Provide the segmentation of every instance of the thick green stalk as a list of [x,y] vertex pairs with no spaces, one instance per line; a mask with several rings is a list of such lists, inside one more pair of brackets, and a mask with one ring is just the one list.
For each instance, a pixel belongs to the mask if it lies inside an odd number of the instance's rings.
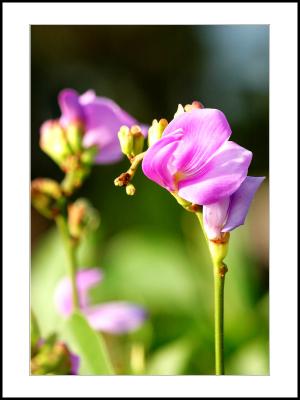
[[214,303],[215,325],[215,371],[216,375],[224,375],[224,286],[225,276],[227,269],[225,265],[223,263],[219,264],[214,264]]
[[199,221],[209,248],[210,253],[213,265],[214,283],[214,326],[215,348],[215,371],[216,375],[224,375],[224,289],[225,275],[227,271],[227,268],[222,259],[226,256],[228,247],[228,236],[224,243],[219,243],[209,240],[206,235],[203,224],[203,218],[202,211],[199,210],[195,213]]
[[70,235],[69,231],[66,217],[60,215],[56,217],[56,222],[62,238],[65,248],[68,266],[68,273],[70,278],[72,290],[73,308],[75,310],[79,310],[79,299],[76,281],[77,264],[76,261],[76,246],[73,240]]

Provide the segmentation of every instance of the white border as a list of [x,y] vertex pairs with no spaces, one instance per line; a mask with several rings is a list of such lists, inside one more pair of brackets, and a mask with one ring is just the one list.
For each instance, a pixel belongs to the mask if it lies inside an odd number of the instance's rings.
[[[4,397],[216,397],[293,397],[297,395],[296,379],[297,375],[297,321],[296,317],[297,297],[296,293],[297,263],[296,221],[297,209],[296,171],[297,163],[297,7],[296,3],[123,3],[117,5],[112,3],[3,3],[4,59],[4,130],[4,230],[3,234],[4,252]],[[28,367],[29,253],[29,122],[29,75],[30,71],[29,28],[31,24],[197,24],[271,24],[271,75],[270,125],[271,207],[271,320],[271,375],[267,377],[212,377],[202,376],[154,377],[28,377]]]

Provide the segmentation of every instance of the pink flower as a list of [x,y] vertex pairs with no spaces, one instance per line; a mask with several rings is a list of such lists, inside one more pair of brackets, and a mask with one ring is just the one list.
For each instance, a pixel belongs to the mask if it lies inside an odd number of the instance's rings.
[[254,178],[250,177],[246,180],[248,170],[252,157],[252,153],[246,149],[229,140],[231,129],[225,115],[219,110],[205,108],[183,113],[173,119],[164,131],[161,139],[148,149],[143,161],[142,168],[146,176],[171,192],[192,203],[203,205],[205,225],[209,237],[215,236],[221,230],[225,232],[233,229],[244,221],[253,196],[263,178]]
[[[77,284],[79,295],[80,309],[85,315],[91,326],[96,330],[102,331],[114,334],[120,334],[132,331],[138,328],[144,321],[147,317],[147,313],[142,307],[123,301],[118,301],[106,303],[99,305],[90,305],[89,290],[101,282],[103,277],[102,272],[96,267],[91,269],[82,269],[77,274]],[[56,289],[55,296],[55,302],[58,310],[63,316],[67,316],[71,314],[73,309],[72,300],[72,293],[71,284],[69,278],[63,278],[59,283]]]
[[[81,95],[72,89],[64,89],[59,93],[58,100],[62,114],[59,122],[65,127],[71,123],[78,122],[84,125],[84,134],[83,143],[85,147],[89,147],[95,145],[99,147],[99,152],[96,158],[96,163],[101,164],[106,164],[115,162],[121,159],[122,155],[118,138],[118,134],[119,128],[123,125],[130,126],[138,124],[137,120],[119,107],[113,100],[103,97],[97,97],[94,91],[90,90]],[[142,126],[142,132],[146,135],[147,130],[145,126]]]

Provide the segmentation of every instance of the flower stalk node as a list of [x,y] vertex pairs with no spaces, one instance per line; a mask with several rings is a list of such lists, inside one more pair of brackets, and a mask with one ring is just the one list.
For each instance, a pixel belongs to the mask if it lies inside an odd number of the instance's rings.
[[208,240],[209,249],[214,266],[215,264],[219,269],[219,266],[223,264],[223,261],[226,256],[228,252],[229,242],[229,233],[227,236],[227,241],[223,241],[223,242],[218,241]]
[[122,173],[119,177],[117,177],[114,181],[115,186],[124,187],[122,186],[127,186],[130,181],[131,177],[131,176],[128,172],[124,172],[126,173]]
[[188,211],[193,212],[194,212],[194,213],[199,211],[200,209],[201,211],[201,206],[197,204],[192,203],[191,205],[186,208]]
[[217,268],[217,272],[221,278],[224,278],[226,273],[228,272],[228,269],[225,263],[223,263],[220,265],[221,266]]
[[[123,187],[128,185],[134,176],[139,166],[139,165],[143,159],[146,152],[144,152],[137,155],[130,160],[131,164],[130,168],[129,169],[114,180],[114,185],[116,186]],[[133,192],[133,187],[135,193],[135,189],[133,185],[128,189],[129,193],[126,194],[135,194],[131,192]]]

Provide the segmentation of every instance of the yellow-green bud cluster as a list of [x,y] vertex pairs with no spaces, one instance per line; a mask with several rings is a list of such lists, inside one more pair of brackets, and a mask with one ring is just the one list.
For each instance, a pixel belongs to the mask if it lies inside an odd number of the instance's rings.
[[48,121],[43,124],[41,129],[40,144],[41,149],[55,161],[59,165],[69,156],[73,153],[70,146],[69,146],[65,130],[63,128],[58,121]]
[[130,128],[126,126],[121,126],[121,127],[118,133],[118,136],[122,153],[130,159],[141,153],[143,151],[144,143],[144,136],[139,125],[135,125]]
[[63,171],[67,173],[93,164],[94,159],[99,150],[96,145],[86,149],[83,146],[84,129],[81,123],[75,122],[70,123],[65,127],[62,126],[58,120],[52,120],[44,123],[41,128],[40,145],[41,149],[55,161]]
[[32,181],[31,188],[31,197],[32,203],[37,210],[43,215],[48,218],[54,218],[58,213],[60,209],[62,198],[62,193],[60,185],[55,181],[50,179],[44,178],[39,178]]

